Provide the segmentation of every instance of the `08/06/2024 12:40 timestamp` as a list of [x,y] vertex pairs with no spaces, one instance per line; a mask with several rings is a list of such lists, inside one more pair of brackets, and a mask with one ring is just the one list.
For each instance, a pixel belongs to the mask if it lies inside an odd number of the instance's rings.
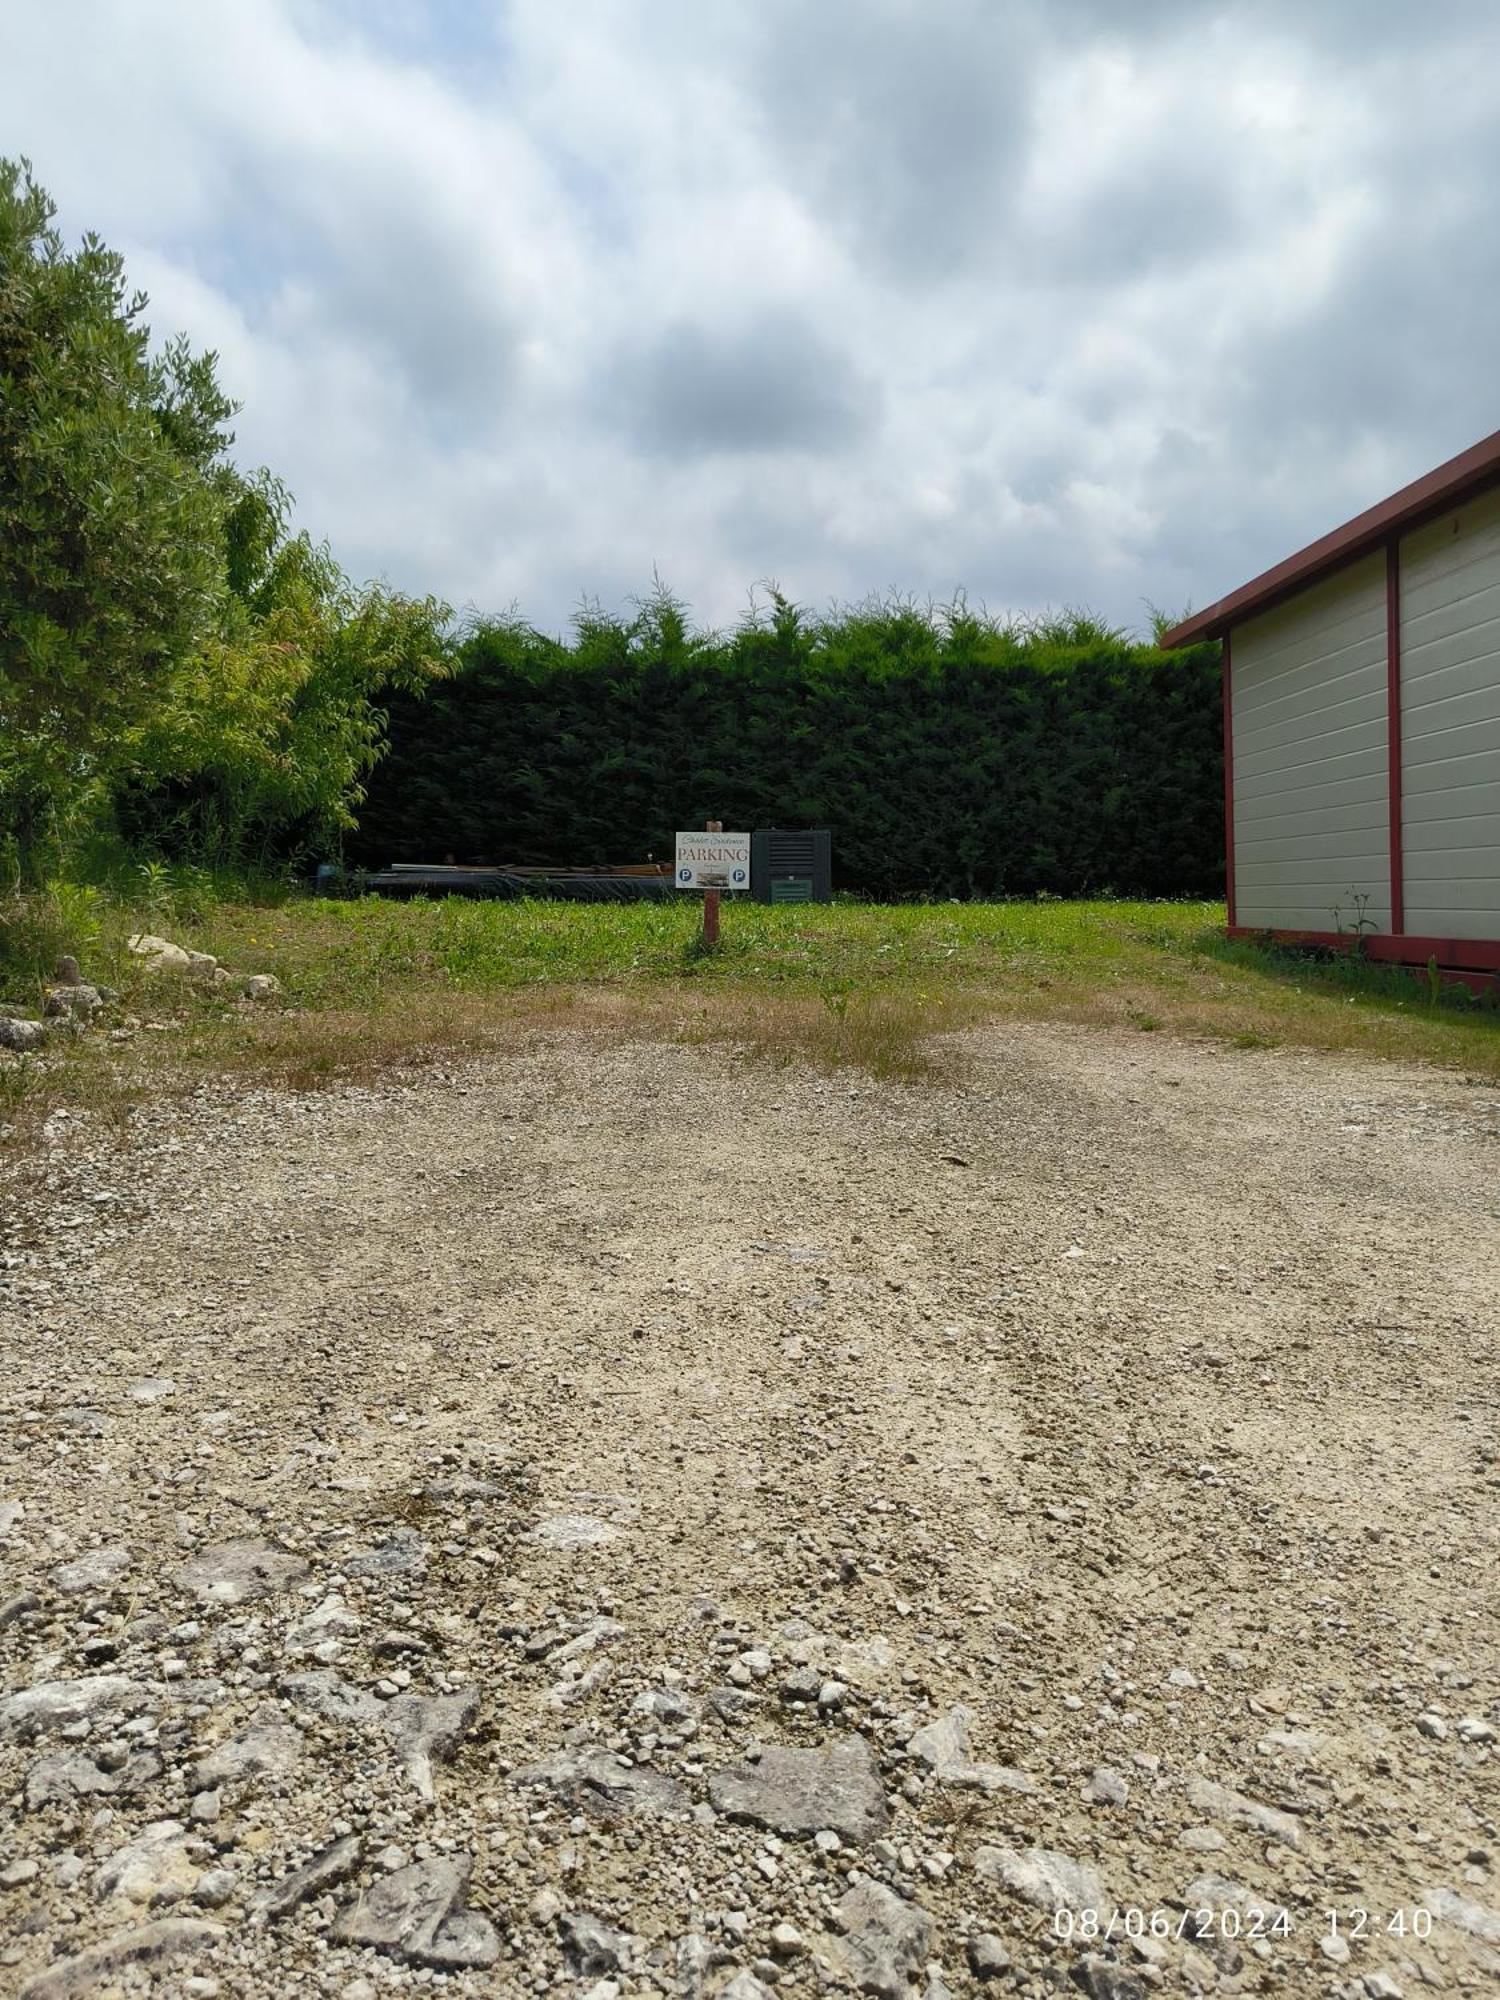
[[1300,1929],[1315,1927],[1323,1940],[1351,1943],[1383,1937],[1424,1940],[1432,1934],[1433,1912],[1419,1905],[1383,1913],[1354,1905],[1311,1912],[1303,1919],[1281,1905],[1197,1906],[1179,1909],[1114,1906],[1107,1910],[1084,1909],[1055,1911],[1052,1926],[1054,1935],[1065,1942],[1141,1937],[1190,1942],[1216,1936],[1247,1941],[1287,1939]]

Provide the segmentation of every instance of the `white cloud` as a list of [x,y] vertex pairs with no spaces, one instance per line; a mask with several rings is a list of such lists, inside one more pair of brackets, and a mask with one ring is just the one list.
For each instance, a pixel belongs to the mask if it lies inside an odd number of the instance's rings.
[[659,570],[709,619],[733,618],[764,575],[813,604],[893,585],[1023,610],[1066,601],[1139,623],[1144,602],[1204,601],[1496,424],[1490,353],[1500,265],[1485,209],[1500,161],[1500,17],[1482,0],[1443,11],[1164,3],[1122,10],[1090,0],[830,0],[814,9],[792,0],[520,0],[487,8],[457,0],[71,0],[10,13],[0,96],[7,149],[29,152],[73,233],[98,228],[153,296],[153,325],[220,350],[224,383],[241,400],[240,455],[280,471],[351,570],[560,625],[585,591],[618,604]]

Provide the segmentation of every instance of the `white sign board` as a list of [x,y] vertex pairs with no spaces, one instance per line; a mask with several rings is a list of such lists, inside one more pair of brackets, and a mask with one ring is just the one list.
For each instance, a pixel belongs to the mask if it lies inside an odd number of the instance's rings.
[[696,831],[677,831],[675,881],[679,889],[714,889],[734,891],[749,891],[751,834]]

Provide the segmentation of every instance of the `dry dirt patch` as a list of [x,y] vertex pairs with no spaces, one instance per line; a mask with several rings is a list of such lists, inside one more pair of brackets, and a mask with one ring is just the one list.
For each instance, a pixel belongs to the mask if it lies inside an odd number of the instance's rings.
[[[1138,1036],[1015,1028],[959,1038],[957,1081],[913,1087],[834,1079],[683,1047],[544,1039],[499,1059],[316,1096],[215,1091],[144,1116],[127,1153],[64,1137],[50,1153],[44,1212],[18,1224],[6,1276],[0,1510],[8,1711],[2,1709],[4,1979],[217,1978],[224,1994],[359,1993],[434,1978],[471,1994],[613,1985],[622,1993],[872,1990],[936,1997],[992,1977],[1002,1991],[1489,1992],[1499,1971],[1496,1386],[1500,1092],[1450,1076],[1293,1052],[1202,1049]],[[767,1764],[768,1823],[733,1817],[760,1753],[841,1746],[832,1763]]]

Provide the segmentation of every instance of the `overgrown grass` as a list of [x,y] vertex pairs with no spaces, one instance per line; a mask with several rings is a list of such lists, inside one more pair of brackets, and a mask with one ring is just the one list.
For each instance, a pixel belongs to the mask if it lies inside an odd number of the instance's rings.
[[[34,1003],[59,949],[73,949],[88,975],[115,985],[143,1025],[127,1045],[92,1037],[67,1057],[4,1063],[0,1117],[20,1137],[59,1102],[93,1100],[116,1107],[148,1091],[229,1070],[303,1087],[465,1049],[508,1045],[529,1028],[728,1042],[769,1057],[916,1078],[953,1059],[943,1035],[982,1022],[1060,1022],[1219,1040],[1249,1051],[1292,1045],[1435,1063],[1500,1081],[1500,1009],[1492,997],[1432,993],[1423,979],[1354,958],[1310,959],[1223,940],[1221,905],[1093,902],[725,908],[722,949],[707,957],[694,950],[699,912],[691,902],[593,906],[546,903],[327,901],[266,890],[261,902],[223,896],[212,879],[158,876],[132,896],[75,888],[0,910],[0,999]],[[258,1012],[142,974],[123,941],[135,928],[157,929],[240,970],[274,970],[285,987],[284,1009]]]

